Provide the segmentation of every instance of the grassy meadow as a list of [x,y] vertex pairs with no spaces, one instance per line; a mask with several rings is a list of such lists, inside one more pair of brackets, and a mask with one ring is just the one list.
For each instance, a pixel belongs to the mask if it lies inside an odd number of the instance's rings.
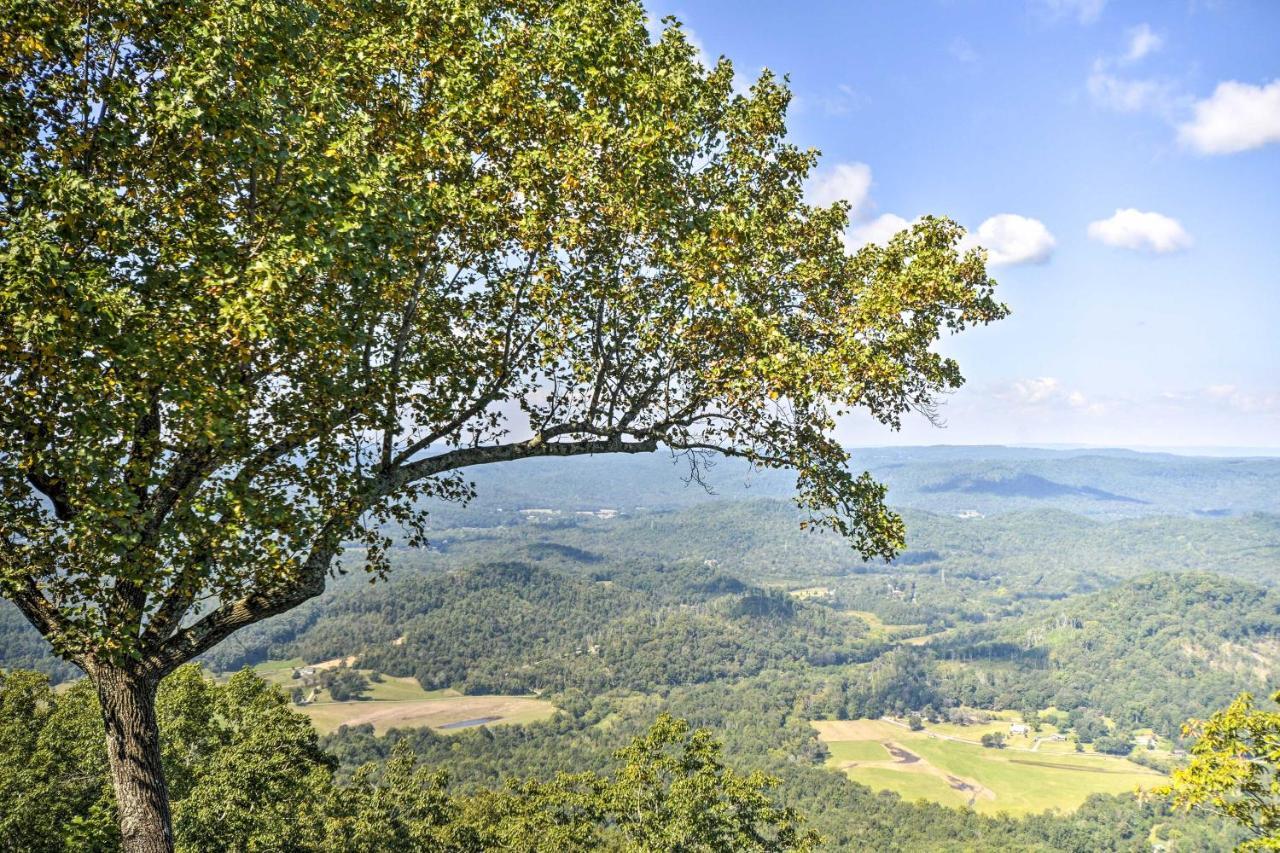
[[827,765],[876,790],[891,790],[910,801],[923,799],[954,807],[970,807],[981,813],[1021,815],[1053,809],[1069,813],[1093,793],[1118,793],[1157,786],[1166,777],[1125,758],[1074,752],[1074,745],[1042,741],[1035,746],[1035,738],[1013,737],[1005,749],[986,748],[974,742],[987,731],[1008,731],[1008,721],[997,721],[979,726],[931,725],[915,733],[904,726],[884,720],[857,720],[849,721],[817,721],[813,723],[830,752]]
[[[371,682],[366,698],[344,701],[333,701],[321,690],[315,700],[294,708],[307,716],[321,733],[329,733],[344,725],[372,724],[379,735],[393,728],[430,727],[446,733],[466,730],[469,726],[457,724],[481,720],[487,725],[522,724],[550,718],[556,711],[550,702],[530,696],[465,695],[453,690],[424,691],[414,678],[384,676],[381,681]],[[295,668],[307,666],[323,669],[339,666],[338,659],[308,665],[300,659],[283,660],[267,661],[253,667],[259,675],[287,690],[297,683],[291,676]],[[368,677],[370,671],[358,670]]]

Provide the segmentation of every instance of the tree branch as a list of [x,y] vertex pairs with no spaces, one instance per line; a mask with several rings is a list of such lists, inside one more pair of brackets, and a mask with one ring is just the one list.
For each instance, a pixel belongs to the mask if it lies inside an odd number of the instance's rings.
[[[67,655],[60,647],[64,645],[58,639],[70,637],[71,626],[55,605],[44,596],[33,577],[27,576],[23,589],[14,591],[8,595],[27,619],[45,639],[59,649],[59,654]],[[68,655],[78,665],[83,667],[79,654]]]

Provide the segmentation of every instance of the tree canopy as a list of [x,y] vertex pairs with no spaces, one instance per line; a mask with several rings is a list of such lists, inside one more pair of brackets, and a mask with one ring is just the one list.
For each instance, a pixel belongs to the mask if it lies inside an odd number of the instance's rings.
[[[467,485],[449,472],[498,460],[571,453],[717,450],[799,470],[799,500],[869,553],[891,554],[902,534],[877,485],[845,470],[846,455],[825,434],[837,412],[862,406],[890,425],[961,381],[957,365],[929,349],[940,332],[1001,317],[980,253],[957,254],[958,226],[928,218],[888,243],[847,255],[841,240],[846,207],[810,208],[801,194],[815,155],[785,141],[786,87],[766,72],[746,96],[733,94],[730,63],[704,69],[676,24],[652,43],[636,3],[204,3],[179,7],[117,1],[93,7],[11,3],[4,56],[0,204],[0,487],[3,491],[3,589],[70,657],[150,657],[164,671],[244,625],[316,591],[344,539],[364,536],[373,567],[381,567],[377,521],[411,521],[417,496],[465,497]],[[205,602],[219,602],[199,622],[180,628],[182,617]]]
[[787,86],[768,72],[738,95],[728,60],[706,68],[674,20],[652,38],[639,3],[464,0],[207,0],[188,4],[119,0],[90,5],[5,0],[0,73],[0,588],[64,657],[85,668],[99,689],[119,795],[140,794],[121,808],[131,849],[167,849],[167,842],[132,845],[133,828],[165,824],[153,700],[158,679],[235,631],[318,595],[343,546],[361,544],[369,569],[384,572],[388,523],[422,536],[422,497],[466,500],[465,468],[538,456],[669,451],[684,455],[700,478],[705,454],[721,453],[797,472],[797,498],[814,523],[841,531],[864,556],[891,556],[903,540],[902,522],[884,507],[884,487],[852,472],[830,431],[840,413],[859,407],[892,427],[962,381],[957,363],[932,349],[941,334],[1003,317],[980,250],[958,251],[962,228],[928,216],[883,245],[845,251],[846,204],[810,207],[802,194],[817,155],[786,140]]

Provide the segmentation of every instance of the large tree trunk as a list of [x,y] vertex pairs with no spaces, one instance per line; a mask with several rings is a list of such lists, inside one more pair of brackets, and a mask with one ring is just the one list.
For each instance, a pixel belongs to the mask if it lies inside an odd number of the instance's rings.
[[159,734],[155,709],[155,698],[158,679],[111,666],[93,667],[92,676],[100,702],[105,729],[109,765],[119,810],[119,820],[124,850],[130,853],[170,853],[174,850],[167,790],[162,770]]

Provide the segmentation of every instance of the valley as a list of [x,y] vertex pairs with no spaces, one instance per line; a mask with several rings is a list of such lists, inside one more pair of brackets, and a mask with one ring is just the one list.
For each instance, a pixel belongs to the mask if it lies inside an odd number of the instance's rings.
[[[1111,849],[1117,821],[1145,845],[1156,839],[1168,851],[1219,849],[1238,836],[1213,817],[1179,814],[1139,796],[1186,760],[1182,723],[1222,706],[1243,690],[1267,696],[1280,674],[1280,473],[1271,460],[1191,460],[1168,467],[1165,457],[1076,455],[1044,451],[924,449],[868,453],[916,504],[903,506],[908,546],[892,563],[862,562],[837,537],[801,531],[795,507],[771,496],[773,474],[738,492],[730,469],[720,494],[657,487],[665,465],[651,461],[602,491],[589,460],[528,467],[528,480],[507,479],[466,514],[441,506],[427,547],[393,546],[389,579],[370,586],[355,546],[324,596],[246,630],[202,658],[206,671],[222,680],[247,667],[289,696],[292,709],[308,718],[343,779],[407,746],[424,766],[445,767],[458,791],[486,791],[516,777],[548,778],[609,767],[613,755],[663,711],[710,729],[735,767],[767,772],[834,849],[946,849],[958,837],[1005,849]],[[41,649],[9,605],[0,605],[0,655],[5,666],[34,666],[63,681],[76,676]],[[1219,514],[1196,513],[1185,495],[1206,482],[1206,494],[1240,486],[1250,501]],[[1072,483],[1071,488],[1048,488],[1029,477]],[[993,492],[992,476],[1012,484]]]

